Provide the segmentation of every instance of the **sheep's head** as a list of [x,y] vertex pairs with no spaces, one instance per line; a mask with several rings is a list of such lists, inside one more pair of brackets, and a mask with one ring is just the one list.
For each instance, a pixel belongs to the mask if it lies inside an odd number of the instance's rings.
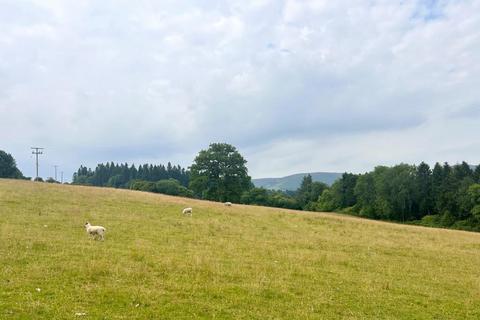
[[90,226],[90,223],[87,221],[84,226],[86,228]]

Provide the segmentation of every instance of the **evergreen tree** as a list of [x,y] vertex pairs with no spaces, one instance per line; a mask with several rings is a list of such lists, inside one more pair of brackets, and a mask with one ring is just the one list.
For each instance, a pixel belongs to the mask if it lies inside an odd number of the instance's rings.
[[177,180],[181,181],[184,186],[188,185],[189,179],[187,171],[179,166],[176,166],[174,170],[168,174],[166,172],[163,165],[160,166],[147,164],[141,165],[137,169],[133,163],[130,167],[128,163],[118,164],[112,162],[104,164],[98,164],[94,171],[82,165],[73,176],[73,184],[85,184],[97,186],[105,186],[127,188],[134,180],[155,182],[157,181],[176,177]]
[[341,203],[341,207],[344,208],[349,207],[355,205],[356,201],[356,196],[355,198],[354,190],[358,176],[354,174],[348,173],[344,173],[339,181],[340,181]]
[[438,214],[442,212],[442,205],[440,200],[444,178],[444,174],[442,165],[441,165],[437,162],[434,167],[432,171],[432,193],[433,203],[434,213]]
[[457,189],[455,198],[456,200],[456,211],[452,212],[456,220],[463,220],[468,218],[471,214],[472,205],[469,193],[469,189],[474,183],[473,177],[467,177],[460,181]]
[[23,179],[24,177],[20,170],[17,167],[15,159],[9,154],[4,151],[0,150],[0,178],[4,178]]
[[416,185],[416,202],[418,206],[416,213],[416,220],[422,217],[425,215],[429,215],[433,213],[434,202],[433,198],[432,177],[432,173],[427,163],[421,162],[419,166],[416,169],[415,183]]
[[477,165],[474,171],[473,178],[474,176],[474,181],[478,184],[480,184],[480,164],[478,165]]
[[480,222],[480,184],[474,184],[469,187],[468,191],[468,195],[470,202],[471,211],[470,212],[473,217],[478,221]]
[[453,170],[451,166],[446,162],[445,162],[443,166],[443,180],[440,186],[440,191],[439,196],[437,200],[437,204],[439,213],[443,214],[444,218],[444,225],[448,226],[454,223],[454,214],[458,209],[456,196],[459,183]]
[[461,164],[458,164],[453,167],[454,174],[457,181],[460,181],[467,177],[472,178],[473,178],[474,174],[473,170],[470,167],[464,160]]

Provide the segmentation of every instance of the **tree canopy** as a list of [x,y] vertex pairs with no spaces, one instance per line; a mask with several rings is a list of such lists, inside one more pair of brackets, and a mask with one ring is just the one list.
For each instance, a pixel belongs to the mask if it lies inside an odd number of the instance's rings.
[[198,196],[205,199],[217,201],[224,201],[239,202],[244,191],[249,190],[252,186],[251,180],[246,165],[247,161],[243,158],[234,146],[224,143],[212,143],[207,150],[201,150],[190,168],[190,187],[195,193]]
[[[323,211],[337,211],[369,218],[480,231],[480,166],[473,167],[464,162],[452,166],[447,163],[436,163],[433,168],[423,162],[418,165],[399,164],[391,167],[379,166],[372,171],[362,174],[345,173],[330,186],[323,183],[314,181],[310,175],[306,175],[297,191],[280,191],[254,187],[248,174],[247,162],[234,146],[224,143],[213,143],[205,150],[200,151],[188,171],[179,166],[143,164],[137,167],[133,165],[108,163],[97,165],[94,171],[82,165],[74,175],[73,183],[78,184],[124,188],[225,202],[225,201],[293,209]],[[10,168],[10,175],[15,175],[14,162],[10,155],[0,153],[2,168]]]
[[4,178],[23,179],[24,177],[20,170],[17,167],[15,159],[13,158],[11,154],[9,154],[4,151],[0,150],[0,178]]
[[110,161],[105,164],[101,163],[93,170],[84,166],[80,166],[78,170],[73,176],[73,184],[114,187],[117,188],[129,188],[132,184],[138,180],[154,182],[162,180],[174,179],[184,186],[187,186],[189,181],[189,173],[179,165],[172,165],[170,162],[165,166],[161,164],[159,165],[145,164],[138,166],[125,164],[117,164]]
[[371,218],[407,222],[417,221],[421,224],[450,227],[480,231],[480,210],[478,192],[478,167],[474,170],[465,162],[452,166],[447,163],[442,164],[436,163],[432,171],[427,164],[422,162],[417,166],[402,164],[391,167],[379,166],[371,172],[360,175],[345,174],[329,188],[323,191],[316,204],[315,209],[321,211],[341,211]]

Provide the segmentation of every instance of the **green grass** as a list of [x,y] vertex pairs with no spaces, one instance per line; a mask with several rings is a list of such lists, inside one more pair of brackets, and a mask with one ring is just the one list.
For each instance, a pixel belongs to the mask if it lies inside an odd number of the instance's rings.
[[[57,185],[0,179],[0,319],[187,319],[192,318],[215,319],[480,319],[480,234],[386,223],[333,214],[298,212],[279,209],[237,205],[226,207],[217,203],[123,190]],[[86,220],[107,227],[105,242],[90,240],[82,227]],[[183,217],[180,209],[190,205],[194,208],[193,217]],[[78,312],[87,314],[83,316],[74,316]]]

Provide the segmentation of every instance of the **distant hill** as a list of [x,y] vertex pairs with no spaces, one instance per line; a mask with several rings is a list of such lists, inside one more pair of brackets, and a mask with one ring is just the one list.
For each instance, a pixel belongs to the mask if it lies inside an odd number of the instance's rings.
[[300,185],[304,176],[308,174],[312,176],[313,181],[317,181],[325,183],[330,186],[334,181],[341,177],[342,173],[330,172],[315,172],[313,173],[302,173],[290,175],[285,177],[277,178],[268,178],[252,179],[252,181],[256,187],[262,187],[267,189],[282,190],[296,190]]

